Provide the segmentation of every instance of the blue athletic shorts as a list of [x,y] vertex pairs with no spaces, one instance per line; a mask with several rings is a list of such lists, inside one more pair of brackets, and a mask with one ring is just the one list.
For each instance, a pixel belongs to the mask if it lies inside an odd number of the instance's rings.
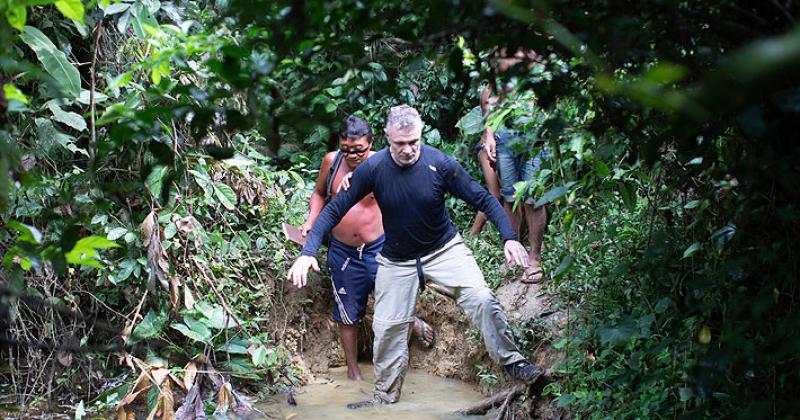
[[341,242],[332,237],[328,249],[327,260],[331,275],[333,291],[333,320],[348,325],[354,324],[363,318],[366,311],[367,301],[374,288],[378,264],[375,257],[381,250],[384,243],[384,237],[382,236],[374,242],[358,247],[352,247]]

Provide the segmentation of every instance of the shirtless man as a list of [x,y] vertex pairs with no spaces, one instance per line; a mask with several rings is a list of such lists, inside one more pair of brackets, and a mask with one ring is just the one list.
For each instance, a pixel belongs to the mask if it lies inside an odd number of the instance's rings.
[[[377,267],[376,256],[383,246],[384,236],[381,213],[373,194],[369,194],[353,206],[332,230],[327,260],[331,273],[334,303],[333,318],[340,326],[341,340],[348,369],[348,378],[357,381],[362,379],[357,360],[358,352],[356,323],[365,316],[368,297],[373,291]],[[331,152],[324,157],[314,191],[310,199],[310,212],[307,220],[301,227],[302,236],[307,235],[325,205],[336,195],[344,178],[375,152],[371,150],[372,136],[369,124],[359,117],[352,115],[347,118],[339,136],[339,151]],[[433,346],[434,336],[433,329],[418,318],[415,323],[415,333],[420,341],[428,347]],[[329,175],[333,178],[332,184],[328,185]]]

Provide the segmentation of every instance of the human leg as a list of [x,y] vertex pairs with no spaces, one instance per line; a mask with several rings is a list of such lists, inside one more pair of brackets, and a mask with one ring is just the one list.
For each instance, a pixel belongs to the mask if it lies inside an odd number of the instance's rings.
[[529,259],[530,266],[526,271],[525,276],[526,280],[534,282],[543,279],[543,272],[541,268],[541,253],[543,238],[546,227],[547,215],[545,206],[535,207],[531,204],[524,204],[526,223],[528,227],[528,236],[530,244]]
[[466,246],[461,238],[458,236],[439,251],[423,259],[423,272],[435,284],[447,288],[475,327],[479,328],[490,356],[496,363],[504,366],[524,360],[513,340],[505,313],[489,288],[471,252]]
[[373,348],[373,358],[375,377],[375,385],[373,399],[381,403],[393,403],[399,400],[402,386],[408,365],[408,341],[414,316],[418,283],[416,267],[413,263],[396,263],[379,256],[378,260],[380,264],[376,278],[373,326],[374,337]]
[[[500,191],[500,182],[493,162],[489,158],[485,147],[478,152],[478,157],[486,184],[486,189],[499,200],[503,200]],[[481,232],[485,226],[485,224],[488,219],[483,212],[478,212],[470,230],[470,235],[474,236]]]
[[358,248],[352,247],[332,238],[329,248],[328,257],[328,265],[331,269],[332,289],[334,301],[332,318],[340,325],[340,337],[348,370],[348,378],[356,381],[361,380],[361,373],[358,364],[358,338],[357,323],[363,318],[366,312],[367,300],[374,287],[375,275],[377,264],[375,260],[375,255],[382,245],[382,239],[370,245],[369,249],[365,250],[366,246]]
[[339,323],[340,329],[340,335],[342,346],[344,351],[347,368],[347,373],[348,379],[355,381],[361,381],[362,379],[361,372],[358,363],[358,355],[357,326]]
[[499,190],[505,212],[510,221],[515,232],[519,236],[522,217],[521,208],[514,209],[513,205],[515,201],[515,191],[514,184],[519,181],[520,168],[519,167],[520,161],[513,151],[509,150],[506,146],[505,141],[499,141],[503,137],[499,137],[497,144],[497,177],[500,188]]
[[438,285],[446,288],[451,296],[455,297],[457,304],[462,308],[472,324],[479,328],[488,352],[493,361],[503,366],[505,371],[513,378],[528,383],[533,383],[545,372],[543,368],[530,364],[519,351],[514,342],[504,311],[486,284],[482,274],[469,249],[463,244],[463,240],[458,236],[441,250],[425,259],[423,269],[427,277]]
[[[546,229],[547,217],[546,209],[543,205],[536,208],[534,198],[530,196],[525,199],[524,210],[525,221],[528,228],[528,237],[530,244],[529,258],[530,262],[530,266],[525,272],[523,281],[530,282],[537,282],[543,278],[544,274],[540,266],[541,262],[541,252],[544,234]],[[522,168],[522,180],[534,185],[543,160],[548,154],[544,151],[540,151],[531,158],[526,161]]]

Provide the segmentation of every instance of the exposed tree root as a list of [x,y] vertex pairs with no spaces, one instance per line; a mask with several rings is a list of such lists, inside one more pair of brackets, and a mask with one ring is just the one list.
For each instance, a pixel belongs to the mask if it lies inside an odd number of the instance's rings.
[[502,415],[511,400],[520,394],[527,391],[529,385],[525,384],[519,384],[509,388],[507,388],[499,392],[492,396],[486,398],[469,407],[456,411],[456,414],[465,415],[469,415],[484,414],[491,409],[497,406],[501,406],[501,411],[497,414]]
[[543,386],[551,381],[549,372],[540,376],[537,380],[530,384],[517,384],[504,389],[489,397],[483,399],[473,405],[454,412],[459,415],[475,415],[484,414],[493,408],[499,406],[500,407],[494,419],[497,420],[503,419],[511,404],[519,395],[525,394],[529,399],[533,399]]

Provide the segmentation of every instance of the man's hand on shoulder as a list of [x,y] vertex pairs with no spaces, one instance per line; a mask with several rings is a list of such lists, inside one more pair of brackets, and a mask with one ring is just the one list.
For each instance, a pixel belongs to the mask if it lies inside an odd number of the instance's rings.
[[504,252],[507,262],[510,264],[518,265],[527,268],[529,265],[529,258],[528,254],[523,245],[519,242],[515,240],[507,240],[504,245]]
[[311,256],[302,255],[294,262],[287,275],[287,280],[291,280],[294,286],[301,288],[306,285],[309,268],[312,268],[319,273],[320,269],[316,258]]
[[349,172],[344,176],[339,185],[336,192],[338,194],[341,190],[347,191],[350,187],[350,180],[353,176],[353,172]]

